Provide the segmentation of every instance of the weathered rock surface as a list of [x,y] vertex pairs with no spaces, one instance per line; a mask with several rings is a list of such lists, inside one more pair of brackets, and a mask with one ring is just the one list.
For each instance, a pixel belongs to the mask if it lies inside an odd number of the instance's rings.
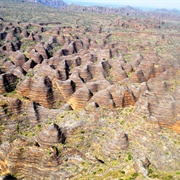
[[15,66],[19,66],[22,67],[23,65],[27,60],[26,61],[26,56],[19,51],[15,51],[17,52],[12,53],[10,57],[12,62],[13,62]]
[[[67,12],[61,8],[61,16],[56,8],[47,11],[53,18],[53,22],[45,22],[46,16],[40,24],[23,22],[8,23],[0,18],[0,134],[0,177],[15,175],[19,179],[134,179],[155,178],[160,179],[179,179],[179,161],[180,107],[179,38],[178,32],[179,28],[179,15],[160,13],[153,15],[151,13],[138,11],[130,7],[115,9],[88,7],[69,6],[73,9],[77,7],[75,10],[106,13],[102,15],[77,12]],[[59,22],[54,22],[59,16],[63,18]],[[108,12],[117,14],[109,17]],[[3,3],[2,11],[8,3]],[[35,6],[30,10],[34,11]],[[40,14],[47,14],[45,11]],[[137,17],[132,17],[133,13]],[[120,12],[123,16],[118,15]]]
[[21,114],[22,113],[21,109],[22,111],[22,105],[23,107],[22,101],[16,98],[4,97],[1,95],[0,112],[1,121],[6,120],[11,117],[17,116]]
[[36,140],[39,144],[41,146],[51,146],[55,145],[59,143],[65,144],[66,137],[64,133],[60,127],[56,124],[51,124],[53,125],[50,125],[40,132],[39,133],[36,138]]
[[68,101],[68,105],[69,103],[70,105],[73,109],[80,109],[85,108],[85,107],[92,96],[92,94],[89,90],[89,89],[84,86],[85,87],[80,88],[77,90],[75,92],[70,98]]
[[[179,99],[179,70],[177,69],[169,69],[169,70],[165,72],[156,78],[155,81],[151,80],[152,81],[148,81],[148,84],[149,90],[147,90],[142,94],[137,102],[137,111],[143,112],[143,111],[147,113],[148,121],[151,121],[157,123],[161,126],[167,127],[179,133],[179,123],[180,119],[178,114],[180,102]],[[144,106],[142,105],[144,102]]]
[[31,59],[38,64],[42,62],[43,60],[42,54],[41,56],[35,49],[33,49],[29,52],[28,56],[30,60]]
[[35,78],[37,79],[27,78],[25,79],[19,84],[17,89],[18,93],[20,93],[24,96],[30,98],[31,100],[36,102],[45,107],[49,107],[49,108],[53,107],[54,100],[53,96],[52,85],[50,79],[46,76],[45,78],[41,77]]
[[125,150],[127,149],[129,144],[128,139],[128,135],[124,133],[124,132],[120,130],[121,131],[117,131],[113,138],[108,142],[106,143],[104,148],[106,149],[106,152],[110,153],[115,154],[119,151]]
[[5,74],[1,74],[0,77],[0,92],[1,94],[5,92],[9,92],[13,91],[16,87],[17,81],[17,77],[10,73],[3,73]]
[[56,80],[55,83],[60,91],[64,99],[64,100],[68,101],[68,100],[75,91],[75,85],[73,81],[72,80],[68,80],[64,81]]

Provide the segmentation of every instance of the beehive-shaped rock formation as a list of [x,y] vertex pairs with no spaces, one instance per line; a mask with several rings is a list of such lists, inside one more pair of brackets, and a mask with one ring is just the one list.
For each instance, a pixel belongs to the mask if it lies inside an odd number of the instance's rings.
[[75,90],[75,83],[71,80],[62,81],[58,80],[55,80],[55,82],[63,97],[67,102],[68,100],[74,92]]
[[102,90],[98,92],[91,98],[90,103],[93,102],[97,103],[98,105],[99,106],[104,108],[108,108],[111,109],[115,107],[115,104],[112,98],[112,97],[111,93],[107,90]]
[[38,64],[36,62],[31,59],[29,60],[23,64],[22,68],[27,72],[30,70],[28,69],[32,69]]
[[10,57],[12,62],[14,63],[14,65],[22,67],[25,62],[27,61],[26,56],[19,51],[15,51],[17,52],[12,53]]
[[36,139],[36,140],[40,145],[41,146],[52,146],[56,144],[60,143],[64,144],[66,139],[65,135],[61,128],[56,124],[52,124],[48,126],[44,129],[40,131],[38,135],[37,135],[35,139]]
[[85,107],[92,96],[92,94],[86,86],[83,87],[78,89],[77,89],[73,95],[72,95],[68,101],[68,105],[69,103],[70,105],[73,109],[80,109],[85,108]]
[[31,59],[37,63],[38,64],[42,62],[43,60],[42,54],[41,56],[35,49],[33,49],[29,52],[28,56],[30,60]]
[[116,154],[120,151],[126,150],[128,148],[129,144],[128,135],[123,132],[122,130],[118,130],[110,139],[108,139],[104,145],[104,152],[107,154]]
[[53,107],[54,99],[52,89],[52,85],[50,79],[48,77],[42,78],[44,77],[39,77],[35,79],[27,78],[25,78],[19,85],[17,89],[18,92],[22,94],[22,95],[27,97],[45,107],[49,108]]
[[0,77],[0,93],[9,92],[13,91],[16,87],[17,81],[17,77],[14,75],[10,73],[3,73],[5,74],[1,74]]
[[137,69],[135,72],[135,74],[134,72],[130,78],[130,81],[134,83],[141,83],[146,81],[146,80],[143,73],[141,69]]
[[48,59],[48,54],[46,50],[40,42],[39,44],[37,44],[35,48],[38,53],[44,58],[42,59]]

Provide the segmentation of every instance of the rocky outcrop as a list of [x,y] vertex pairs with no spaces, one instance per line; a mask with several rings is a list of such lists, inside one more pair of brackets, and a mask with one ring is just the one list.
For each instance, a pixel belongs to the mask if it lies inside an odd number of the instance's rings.
[[114,135],[114,137],[111,137],[113,138],[109,140],[109,138],[104,146],[104,150],[105,152],[110,154],[113,153],[111,154],[115,154],[119,151],[122,151],[127,149],[129,145],[128,135],[126,134],[121,130],[117,131]]
[[22,111],[21,112],[22,108],[22,101],[16,98],[12,98],[6,97],[1,96],[0,111],[0,117],[2,121],[5,120],[6,120],[11,117],[20,115]]
[[[152,81],[148,81],[148,84],[149,90],[147,90],[143,93],[142,94],[137,102],[137,111],[140,112],[147,114],[147,118],[149,122],[150,121],[157,123],[161,126],[167,127],[173,129],[178,132],[179,132],[179,118],[177,114],[178,112],[177,108],[178,108],[180,103],[179,98],[179,87],[178,89],[179,84],[177,79],[175,78],[179,78],[179,70],[176,70],[170,69],[157,77],[155,81],[151,80]],[[142,105],[144,102],[144,106]]]
[[28,31],[25,29],[23,29],[22,33],[21,33],[24,38],[27,38],[29,35]]
[[70,98],[68,101],[68,105],[69,103],[73,109],[80,109],[85,108],[85,107],[92,96],[92,94],[85,86],[81,88],[80,88],[77,90],[75,92]]
[[147,177],[149,173],[148,169],[151,163],[148,158],[147,158],[143,156],[141,158],[137,159],[134,165],[135,168],[138,173],[142,173],[144,177]]
[[[53,149],[49,148],[47,148],[47,152],[42,151],[42,149],[38,147],[34,146],[35,147],[28,147],[28,143],[26,141],[22,140],[17,140],[10,144],[5,144],[5,143],[1,145],[1,150],[3,147],[4,151],[1,157],[4,157],[0,160],[4,160],[2,159],[5,158],[7,163],[8,163],[8,170],[6,164],[3,164],[4,170],[10,171],[16,174],[18,173],[21,168],[21,170],[22,174],[27,173],[30,175],[28,172],[32,172],[32,171],[42,175],[45,177],[51,177],[51,176],[47,171],[47,174],[44,174],[45,169],[39,168],[38,169],[38,165],[40,168],[40,164],[49,168],[56,168],[61,164],[59,159],[58,161],[57,156],[57,154],[51,154],[47,156],[48,152],[48,150],[53,153]],[[60,172],[55,175],[53,175],[53,179],[54,178],[58,177],[61,173]],[[34,178],[37,176],[35,175],[30,176]]]
[[19,66],[22,67],[23,65],[27,60],[26,56],[19,51],[15,51],[17,52],[12,53],[10,57],[11,61],[13,62],[15,66]]
[[75,91],[75,84],[72,80],[68,80],[64,81],[56,80],[55,83],[60,91],[65,101],[68,101],[71,96]]
[[29,60],[23,64],[22,68],[27,72],[31,69],[32,69],[38,64],[36,62],[31,59]]
[[[50,9],[44,7],[48,11],[40,13],[52,18],[52,22],[47,22],[45,17],[40,24],[23,22],[6,23],[0,17],[0,142],[0,180],[7,173],[14,174],[19,179],[135,179],[151,178],[166,179],[179,179],[179,149],[178,144],[180,129],[179,113],[180,103],[179,81],[180,77],[179,70],[180,65],[178,52],[180,39],[178,34],[179,26],[175,17],[172,21],[164,15],[142,14],[139,10],[137,17],[131,17],[137,11],[130,7],[113,10],[96,7],[83,7],[82,11],[89,11],[105,13],[121,13],[121,16],[112,16],[93,14],[89,18],[87,13],[74,13],[61,10],[60,15],[57,9]],[[3,8],[0,1],[0,7],[4,10],[8,3],[4,1]],[[32,21],[39,21],[39,17],[34,19],[32,14]],[[22,5],[25,9],[25,1]],[[11,14],[10,8],[7,14]],[[161,32],[167,32],[164,36]],[[61,15],[62,19],[57,22]],[[37,8],[33,6],[32,11]],[[162,24],[161,19],[165,20]]]
[[48,55],[47,51],[43,46],[42,44],[37,44],[35,48],[38,53],[44,58],[42,59],[48,59],[49,56]]
[[[7,25],[14,37],[24,32],[24,38],[36,45],[28,47],[25,52],[19,51],[11,53],[10,59],[3,62],[5,72],[10,72],[15,76],[22,79],[22,81],[18,86],[18,92],[24,96],[29,98],[34,102],[46,107],[58,107],[58,104],[67,103],[74,109],[84,108],[88,105],[94,103],[98,106],[105,108],[123,108],[129,106],[133,106],[143,92],[150,89],[144,84],[150,80],[160,76],[163,72],[172,67],[172,65],[168,60],[161,62],[158,58],[156,53],[144,53],[140,51],[142,47],[138,47],[140,52],[127,52],[129,44],[124,42],[118,43],[119,42],[108,43],[109,39],[114,35],[110,33],[104,37],[101,43],[92,38],[81,38],[71,35],[72,27],[60,27],[53,30],[45,30],[42,25],[32,24],[26,24],[22,28],[9,25]],[[47,42],[41,42],[41,38],[37,39],[34,37],[40,35],[39,32],[48,35]],[[34,27],[39,31],[28,31]],[[3,83],[2,81],[2,92],[5,92]],[[148,46],[150,45],[144,42],[144,46]],[[119,36],[124,36],[124,33],[120,33]],[[104,34],[101,26],[101,34]],[[6,32],[5,34],[2,38],[7,37]],[[136,32],[129,35],[133,36]],[[75,31],[79,30],[77,27]]]
[[61,77],[60,71],[55,69],[53,66],[49,66],[48,64],[44,63],[43,64],[39,64],[34,67],[33,70],[35,73],[35,77],[45,77],[47,76],[51,81],[55,78],[60,79]]
[[34,62],[38,64],[42,62],[43,60],[42,54],[41,56],[35,49],[33,49],[29,52],[28,57],[28,58],[33,60]]
[[0,92],[1,94],[5,92],[9,92],[13,91],[16,87],[17,81],[17,77],[10,73],[3,73],[5,74],[1,74],[0,77],[0,90],[1,88]]
[[112,96],[108,90],[102,90],[98,92],[92,97],[92,98],[90,102],[93,102],[98,103],[96,104],[100,107],[111,109],[115,107],[115,104],[112,98]]
[[15,48],[13,43],[9,42],[8,42],[4,44],[2,48],[2,50],[10,52],[13,51],[15,51]]
[[135,73],[132,74],[131,79],[130,77],[131,82],[136,83],[141,83],[146,81],[146,80],[143,73],[141,69],[137,69]]
[[56,124],[51,124],[53,125],[50,125],[41,131],[39,133],[36,138],[35,138],[39,145],[42,146],[51,146],[55,145],[59,143],[65,144],[66,137],[62,129]]
[[22,95],[31,99],[31,100],[36,102],[45,107],[47,107],[52,108],[53,106],[54,100],[53,96],[52,85],[50,80],[48,77],[42,78],[44,77],[39,77],[35,79],[28,78],[24,79],[18,86],[17,89],[18,93],[22,94]]

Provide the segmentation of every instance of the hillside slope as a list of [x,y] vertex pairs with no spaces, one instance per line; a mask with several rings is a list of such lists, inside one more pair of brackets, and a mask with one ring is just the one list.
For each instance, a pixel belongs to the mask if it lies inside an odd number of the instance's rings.
[[23,0],[23,2],[27,2],[38,3],[46,6],[53,7],[62,7],[67,6],[67,3],[63,2],[65,1],[59,0]]

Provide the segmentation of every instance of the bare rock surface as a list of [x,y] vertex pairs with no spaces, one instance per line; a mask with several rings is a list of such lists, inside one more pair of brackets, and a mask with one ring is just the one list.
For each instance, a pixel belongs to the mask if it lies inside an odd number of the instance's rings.
[[36,79],[34,79],[28,78],[21,82],[21,84],[19,84],[17,91],[22,94],[22,95],[27,97],[31,99],[31,100],[36,102],[44,106],[45,107],[52,107],[53,105],[53,98],[52,85],[50,79],[48,77],[42,78],[44,77],[40,77]]
[[[179,180],[180,153],[180,75],[179,46],[180,42],[179,29],[179,17],[178,12],[165,11],[159,12],[143,12],[132,7],[116,8],[85,7],[73,5],[60,9],[50,8],[39,5],[27,6],[27,2],[4,1],[0,3],[0,12],[4,15],[6,9],[10,15],[17,9],[17,13],[0,18],[0,163],[0,179],[14,176],[18,179],[47,179],[51,180],[68,179],[96,179],[100,180],[109,179],[148,179]],[[16,15],[17,19],[9,24],[8,20]],[[54,1],[47,5],[60,4]],[[33,12],[32,17],[28,15],[29,11]],[[23,21],[18,19],[24,17]],[[47,3],[45,0],[40,3]],[[12,6],[16,4],[16,9]]]
[[56,124],[51,124],[53,125],[50,125],[45,129],[40,132],[39,133],[36,138],[36,140],[40,145],[41,146],[54,146],[52,145],[56,144],[60,143],[65,144],[65,140],[66,138],[64,133],[63,133],[61,128]]

